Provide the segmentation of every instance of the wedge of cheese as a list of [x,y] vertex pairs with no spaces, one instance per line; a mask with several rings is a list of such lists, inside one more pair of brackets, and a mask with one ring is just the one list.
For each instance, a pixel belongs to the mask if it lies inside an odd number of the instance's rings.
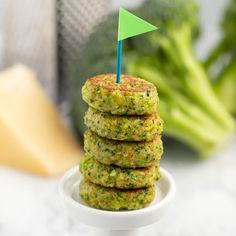
[[23,65],[17,65],[0,73],[0,165],[5,165],[47,176],[52,176],[61,174],[70,167],[78,163],[82,153],[75,141],[63,125],[55,108],[44,93],[33,72]]

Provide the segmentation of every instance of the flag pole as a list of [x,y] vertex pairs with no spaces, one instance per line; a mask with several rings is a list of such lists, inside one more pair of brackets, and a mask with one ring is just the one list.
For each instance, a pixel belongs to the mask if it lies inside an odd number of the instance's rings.
[[118,41],[117,52],[117,58],[116,73],[116,83],[120,83],[121,70],[122,64],[122,40],[120,40]]

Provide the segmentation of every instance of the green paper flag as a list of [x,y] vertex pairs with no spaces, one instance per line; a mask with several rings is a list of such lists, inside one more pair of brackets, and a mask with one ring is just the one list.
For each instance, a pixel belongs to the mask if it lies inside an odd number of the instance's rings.
[[132,14],[126,10],[122,8],[120,8],[119,12],[119,16],[118,35],[118,41],[121,40],[134,36],[148,32],[152,31],[157,29],[158,28],[151,24]]

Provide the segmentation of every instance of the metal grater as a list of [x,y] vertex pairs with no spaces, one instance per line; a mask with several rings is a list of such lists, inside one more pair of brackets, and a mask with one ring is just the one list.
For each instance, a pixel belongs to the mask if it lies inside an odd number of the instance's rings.
[[57,0],[57,25],[58,65],[59,97],[59,101],[65,100],[69,98],[69,80],[70,66],[75,58],[80,52],[93,29],[97,24],[101,22],[104,17],[108,12],[108,0]]

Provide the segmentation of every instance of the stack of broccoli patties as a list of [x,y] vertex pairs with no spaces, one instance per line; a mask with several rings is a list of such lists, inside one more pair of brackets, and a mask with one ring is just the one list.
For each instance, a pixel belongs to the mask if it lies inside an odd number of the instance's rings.
[[155,194],[154,182],[160,177],[159,169],[159,165],[163,149],[161,138],[161,133],[163,129],[163,123],[157,112],[158,98],[156,87],[152,84],[141,79],[126,75],[122,75],[120,83],[116,83],[116,75],[112,74],[105,74],[93,77],[87,80],[82,90],[83,98],[90,106],[85,116],[85,123],[89,129],[85,132],[84,139],[85,158],[81,161],[80,170],[85,179],[80,183],[80,195],[82,199],[90,205],[97,208],[112,210],[130,209],[140,209],[151,203],[154,198]]

